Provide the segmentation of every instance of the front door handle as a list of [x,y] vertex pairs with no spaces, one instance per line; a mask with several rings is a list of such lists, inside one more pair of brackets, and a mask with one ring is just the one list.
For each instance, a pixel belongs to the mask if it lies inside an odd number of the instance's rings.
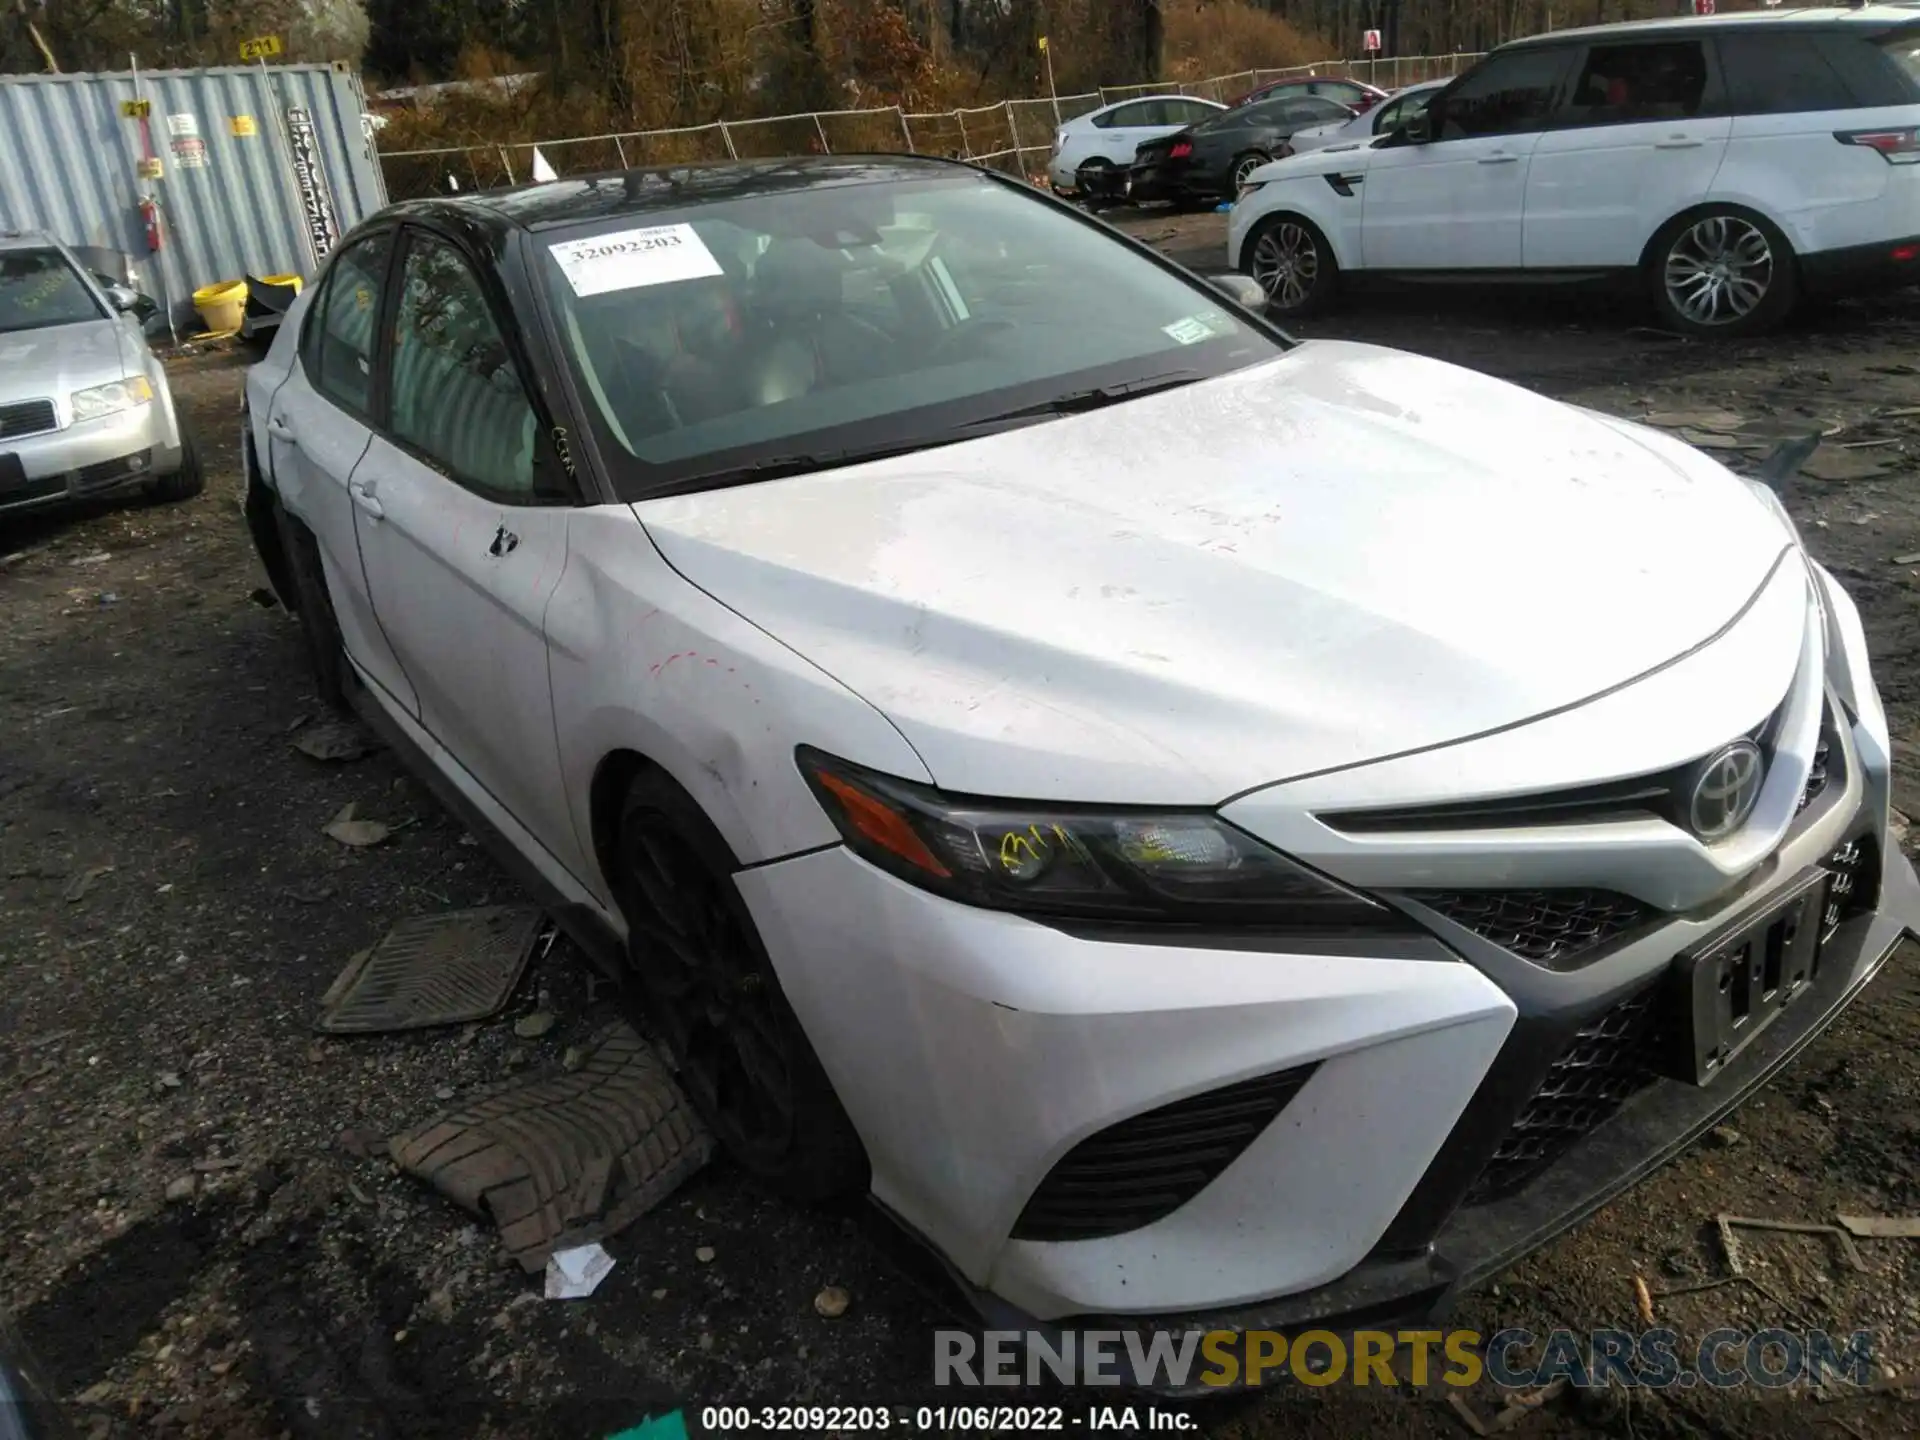
[[1677,134],[1655,142],[1654,148],[1672,150],[1681,149],[1700,148],[1705,142],[1701,139],[1681,134]]
[[1519,157],[1508,154],[1497,154],[1481,157],[1477,163],[1484,165],[1492,165],[1512,163],[1516,162]]
[[377,520],[384,516],[384,508],[377,497],[375,483],[371,481],[350,482],[349,490],[357,506],[372,519]]
[[289,443],[297,444],[297,434],[282,418],[275,416],[269,419],[267,427],[269,435],[273,438]]
[[501,523],[487,552],[492,556],[498,558],[511,553],[519,546],[520,538]]

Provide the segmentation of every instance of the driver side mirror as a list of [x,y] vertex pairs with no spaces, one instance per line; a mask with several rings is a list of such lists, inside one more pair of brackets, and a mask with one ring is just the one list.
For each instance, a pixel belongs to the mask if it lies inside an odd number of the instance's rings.
[[1218,291],[1243,308],[1257,312],[1263,311],[1267,304],[1267,295],[1260,283],[1251,277],[1235,273],[1224,273],[1207,277],[1210,284]]
[[140,295],[130,287],[116,282],[103,284],[103,290],[109,302],[117,312],[124,313],[132,312],[139,306]]

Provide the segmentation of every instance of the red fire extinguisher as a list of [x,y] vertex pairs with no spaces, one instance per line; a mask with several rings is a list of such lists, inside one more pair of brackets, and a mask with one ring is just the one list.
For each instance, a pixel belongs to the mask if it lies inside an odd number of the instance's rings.
[[156,202],[150,197],[144,197],[138,202],[144,228],[146,244],[150,253],[158,253],[162,247],[162,229],[159,208]]

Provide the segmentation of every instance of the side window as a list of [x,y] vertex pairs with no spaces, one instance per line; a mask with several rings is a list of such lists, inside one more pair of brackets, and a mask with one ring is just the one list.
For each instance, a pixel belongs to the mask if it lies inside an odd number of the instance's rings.
[[1728,31],[1718,37],[1720,58],[1733,111],[1737,114],[1766,114],[1853,109],[1854,98],[1843,81],[1806,34],[1760,35]]
[[373,358],[375,326],[392,243],[392,231],[383,231],[351,246],[334,259],[302,333],[301,356],[311,384],[328,399],[362,418],[371,416]]
[[1113,112],[1112,125],[1117,128],[1128,128],[1157,126],[1169,123],[1165,102],[1158,100],[1143,100],[1129,103]]
[[1543,128],[1553,114],[1570,60],[1570,52],[1559,48],[1528,47],[1494,55],[1447,92],[1438,116],[1435,139],[1447,140],[1532,132]]
[[535,415],[477,276],[451,244],[417,233],[408,243],[394,323],[389,424],[394,436],[469,488],[509,496],[530,496],[534,490]]
[[1691,117],[1700,114],[1708,95],[1708,69],[1704,46],[1698,41],[1691,40],[1591,47],[1574,83],[1561,123],[1569,125],[1619,124]]
[[1309,97],[1297,103],[1295,111],[1290,117],[1293,122],[1300,125],[1319,125],[1352,119],[1353,109],[1335,100],[1316,97]]
[[1171,123],[1180,123],[1191,124],[1202,123],[1222,113],[1212,106],[1189,100],[1189,101],[1172,102],[1171,108],[1175,111]]

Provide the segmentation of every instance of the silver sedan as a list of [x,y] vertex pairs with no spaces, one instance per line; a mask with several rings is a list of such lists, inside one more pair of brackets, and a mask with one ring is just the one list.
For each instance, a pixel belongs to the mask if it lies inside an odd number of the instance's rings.
[[91,275],[64,245],[45,235],[0,233],[0,514],[140,488],[162,500],[184,499],[201,491],[203,480],[197,455],[174,405],[164,368],[150,348],[132,311],[140,299],[134,291]]

